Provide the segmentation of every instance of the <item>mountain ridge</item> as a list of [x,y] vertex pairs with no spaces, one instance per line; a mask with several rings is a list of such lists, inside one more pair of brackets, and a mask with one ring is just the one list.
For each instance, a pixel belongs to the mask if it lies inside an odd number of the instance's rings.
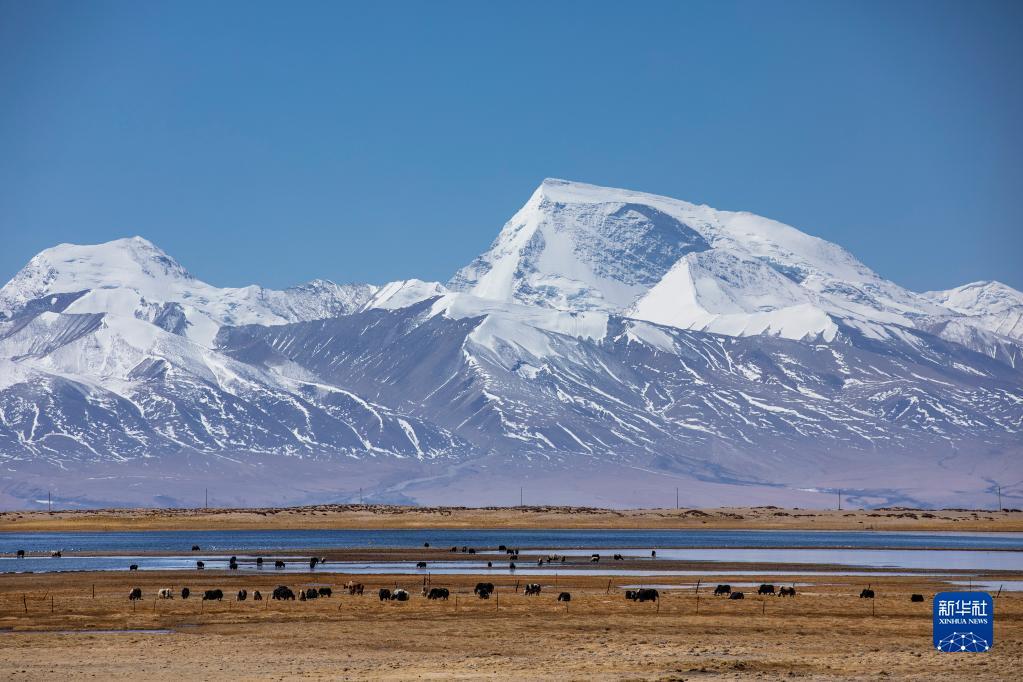
[[[964,504],[984,499],[998,480],[1007,499],[1023,495],[1023,352],[1012,317],[1023,294],[998,283],[971,284],[944,292],[913,293],[884,279],[842,248],[765,218],[637,192],[548,179],[506,224],[489,249],[444,284],[411,279],[375,286],[315,280],[289,289],[218,288],[201,281],[152,243],[137,236],[93,246],[59,245],[38,254],[0,290],[0,459],[0,505],[23,504],[51,486],[79,505],[188,499],[211,476],[238,478],[237,502],[351,500],[356,490],[382,501],[487,500],[489,490],[527,479],[552,500],[629,507],[669,480],[709,504],[734,500],[815,504],[839,487],[859,503]],[[136,483],[117,486],[117,470]],[[954,476],[956,490],[941,489]]]

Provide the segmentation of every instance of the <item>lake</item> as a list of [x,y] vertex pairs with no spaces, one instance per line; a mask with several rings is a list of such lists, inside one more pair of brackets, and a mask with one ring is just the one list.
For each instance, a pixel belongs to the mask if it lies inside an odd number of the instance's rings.
[[[894,575],[900,570],[963,571],[1023,571],[1023,533],[701,530],[431,530],[303,530],[60,532],[0,533],[0,572],[114,570],[125,570],[129,563],[139,564],[140,570],[194,570],[197,558],[206,562],[207,570],[226,569],[228,554],[237,554],[241,571],[275,571],[271,564],[257,569],[254,559],[258,554],[272,560],[278,552],[333,549],[418,548],[429,542],[433,548],[472,546],[480,552],[474,561],[431,561],[427,569],[417,569],[413,562],[331,562],[320,571],[347,573],[478,573],[510,571],[505,557],[493,549],[502,544],[544,554],[557,553],[576,557],[602,553],[603,562],[592,566],[539,566],[529,562],[518,562],[516,574],[537,575],[580,573],[611,575],[699,575],[707,572],[684,569],[618,569],[609,561],[613,552],[649,561],[651,549],[657,549],[657,560],[750,563],[751,569],[733,572],[747,575],[763,563],[833,564]],[[309,572],[307,561],[281,555],[287,563],[286,572]],[[13,555],[18,548],[39,556],[16,560]],[[65,555],[62,559],[49,559],[50,550],[61,549]],[[202,547],[198,553],[189,551],[193,543]],[[488,560],[494,563],[492,570],[485,567]],[[165,556],[143,556],[155,552]]]

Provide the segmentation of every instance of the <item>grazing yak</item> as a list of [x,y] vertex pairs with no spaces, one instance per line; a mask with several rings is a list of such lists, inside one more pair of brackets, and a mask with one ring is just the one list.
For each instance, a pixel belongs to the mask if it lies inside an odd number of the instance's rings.
[[246,600],[248,595],[247,590],[243,589],[238,591],[237,596],[237,600],[240,601],[244,601]]
[[343,587],[348,591],[350,595],[362,595],[364,591],[364,585],[361,583],[357,583],[352,581],[348,581]]
[[796,595],[796,591],[794,587],[781,587],[778,592],[778,596],[783,597],[793,597]]
[[617,553],[613,555],[613,560],[618,561],[623,561],[625,557],[621,554]]
[[202,599],[203,601],[212,600],[221,601],[223,598],[223,591],[220,589],[214,589],[212,590],[205,590]]
[[386,588],[382,588],[378,590],[379,601],[386,601],[391,599],[391,591]]
[[17,558],[25,558],[25,550],[21,549],[19,549],[16,554]]
[[405,601],[409,600],[410,595],[406,590],[402,589],[395,589],[391,594],[391,600],[401,601]]
[[504,552],[508,550],[507,546],[502,544],[498,546],[498,551]]
[[458,548],[454,546],[450,548],[450,552],[458,552]]
[[714,596],[727,595],[731,593],[731,586],[728,584],[718,584],[713,593]]
[[315,588],[308,588],[304,593],[306,599],[315,599],[319,597],[319,591]]
[[202,560],[196,562],[196,566],[197,570],[201,570],[204,569],[205,564]]
[[306,594],[305,590],[300,589],[298,595],[299,593],[298,599],[303,602],[307,600]]
[[635,591],[635,601],[643,602],[648,601],[657,601],[659,597],[659,594],[657,590],[652,588],[643,588]]
[[422,569],[427,567],[427,563],[424,561],[418,561],[416,565],[417,568]]
[[760,584],[757,594],[760,595],[775,594],[775,589],[774,585],[770,584]]
[[167,588],[163,588],[158,591],[158,597],[161,599],[173,599],[173,593],[171,589]]
[[571,594],[567,592],[561,592],[558,596],[557,601],[562,602],[571,602]]
[[471,555],[475,555],[476,553],[476,549],[474,548],[469,548],[468,552],[467,553]]
[[634,590],[626,590],[625,593],[625,598],[628,600],[635,600],[636,598],[636,591]]
[[332,596],[332,589],[329,587],[319,587],[318,590],[319,596],[322,597],[328,598]]
[[138,565],[136,564],[131,564],[129,567],[129,571],[137,571],[138,569]]
[[62,550],[59,550],[51,552],[51,558],[62,558]]
[[199,545],[194,545],[191,547],[191,551],[200,551],[200,549]]
[[133,601],[137,600],[141,600],[143,597],[142,589],[140,587],[132,588],[129,594],[129,600]]
[[911,602],[922,602],[925,600],[924,599],[923,595],[919,594],[912,594],[911,597]]
[[259,601],[264,600],[260,591],[256,590],[253,595],[253,600],[255,601]]
[[281,585],[275,588],[270,596],[274,600],[295,600],[295,594],[289,587]]
[[729,597],[729,599],[736,600],[740,600],[744,599],[744,593],[740,591],[735,591],[737,592],[732,592]]
[[180,594],[182,599],[187,599],[189,598],[191,593],[189,588],[186,587],[182,588],[182,589]]
[[256,563],[257,567],[262,567],[264,561],[263,557],[257,557],[256,559]]
[[286,566],[285,562],[281,560],[276,560],[275,563],[275,569],[284,569]]
[[309,560],[309,565],[310,569],[315,569],[318,563],[319,563],[319,559],[316,557],[314,557]]
[[428,548],[430,547],[430,543],[428,542],[424,542],[424,548]]
[[489,599],[490,595],[494,592],[494,584],[489,582],[480,582],[475,585],[474,592],[480,599]]
[[537,583],[526,584],[524,591],[524,595],[528,596],[533,595],[539,595],[541,592],[541,585]]
[[441,588],[435,587],[429,589],[425,595],[428,599],[433,600],[441,599],[448,600],[450,593],[448,588]]
[[600,558],[600,554],[592,554],[590,560],[592,562],[599,562]]
[[866,598],[871,599],[875,598],[875,592],[871,589],[863,589],[860,594],[859,597],[862,599]]

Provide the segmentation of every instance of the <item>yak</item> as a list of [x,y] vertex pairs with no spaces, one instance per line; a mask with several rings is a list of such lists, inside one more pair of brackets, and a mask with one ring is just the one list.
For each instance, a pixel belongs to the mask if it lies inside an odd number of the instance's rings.
[[533,595],[539,595],[541,592],[541,585],[537,583],[526,584],[524,591],[524,595],[528,596]]
[[138,565],[136,564],[131,564],[129,567],[129,571],[137,571],[138,569]]
[[875,598],[875,592],[871,589],[863,589],[859,596],[862,599],[866,598],[871,599]]
[[425,568],[427,567],[427,563],[424,561],[421,561],[417,562],[416,567],[420,569]]
[[406,590],[402,589],[395,589],[391,594],[391,600],[401,601],[405,601],[409,600],[409,594]]
[[244,601],[246,600],[248,595],[247,590],[243,589],[238,591],[237,596],[237,600],[240,601]]
[[220,589],[204,590],[203,601],[209,600],[213,600],[220,601],[223,599],[223,591]]
[[21,549],[19,549],[16,554],[17,558],[25,558],[25,550]]
[[295,600],[295,594],[289,587],[281,585],[274,589],[271,596],[273,600]]
[[194,545],[191,547],[191,551],[200,551],[200,549],[199,545]]
[[172,590],[168,588],[163,588],[158,591],[158,597],[161,599],[172,599],[173,595]]
[[190,589],[186,587],[184,587],[181,591],[181,598],[184,599],[188,599],[190,596]]
[[489,582],[478,582],[474,589],[474,593],[481,599],[489,599],[490,595],[494,592],[494,584]]
[[571,602],[571,594],[567,592],[561,592],[558,596],[557,601],[562,602]]
[[256,590],[253,595],[253,600],[256,601],[260,601],[263,599],[262,595],[260,591]]
[[391,599],[391,591],[386,588],[382,588],[378,590],[378,594],[380,601],[385,601]]
[[130,591],[128,599],[132,601],[141,600],[143,597],[142,589],[139,587],[135,587]]
[[912,594],[911,597],[911,602],[922,602],[925,600],[924,599],[923,595],[919,594]]
[[450,594],[449,589],[445,588],[441,588],[433,587],[435,588],[430,588],[426,596],[428,599],[433,600],[441,599],[446,600],[448,599]]
[[204,569],[205,564],[202,560],[196,562],[196,566],[197,570],[201,570]]
[[793,597],[796,595],[796,591],[794,587],[781,587],[778,592],[778,596],[783,597]]
[[775,594],[775,589],[774,585],[770,584],[760,584],[757,595]]
[[636,591],[636,595],[635,600],[640,602],[651,601],[657,601],[659,597],[659,593],[656,589],[648,588],[644,588]]
[[328,598],[332,596],[332,589],[329,587],[319,587],[318,590],[319,596]]
[[275,569],[284,569],[286,566],[285,562],[280,560],[276,560],[275,563]]
[[731,593],[731,588],[729,584],[718,584],[713,593],[714,596],[727,595]]
[[315,588],[308,588],[305,592],[305,598],[310,600],[315,599],[319,597],[319,591]]
[[744,599],[744,593],[740,591],[735,591],[737,592],[732,592],[729,597],[730,599],[735,600],[739,600]]

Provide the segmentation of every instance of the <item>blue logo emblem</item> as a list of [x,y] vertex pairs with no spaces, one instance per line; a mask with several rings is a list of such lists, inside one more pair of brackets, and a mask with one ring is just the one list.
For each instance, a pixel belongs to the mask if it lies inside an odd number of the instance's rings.
[[987,652],[993,645],[993,599],[987,592],[943,592],[935,595],[933,605],[933,642],[936,649],[945,652]]

